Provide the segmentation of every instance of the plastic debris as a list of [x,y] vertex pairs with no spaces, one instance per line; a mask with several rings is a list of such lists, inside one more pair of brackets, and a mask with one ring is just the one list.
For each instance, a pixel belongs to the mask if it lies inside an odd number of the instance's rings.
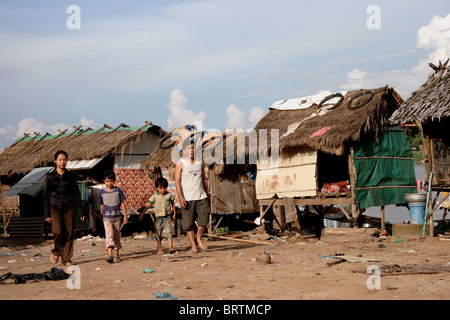
[[153,296],[153,300],[184,300],[186,299],[178,298],[170,293],[164,292],[156,292],[154,298]]
[[285,240],[283,238],[276,236],[271,235],[271,238],[276,240],[280,242],[285,242]]
[[144,268],[142,272],[145,273],[155,273],[155,270],[150,268]]
[[90,234],[88,235],[87,235],[77,239],[77,241],[87,241],[91,240],[98,241],[104,241],[105,239],[98,236],[94,237],[94,236]]
[[0,276],[0,283],[4,283],[5,280],[12,280],[11,283],[19,284],[23,283],[32,282],[37,282],[49,280],[55,281],[69,279],[70,275],[64,272],[64,270],[54,267],[49,271],[41,273],[18,274],[8,273],[4,275]]
[[319,256],[318,254],[319,258],[323,258],[328,259],[332,258],[336,255],[334,253],[327,255],[323,256],[319,254]]

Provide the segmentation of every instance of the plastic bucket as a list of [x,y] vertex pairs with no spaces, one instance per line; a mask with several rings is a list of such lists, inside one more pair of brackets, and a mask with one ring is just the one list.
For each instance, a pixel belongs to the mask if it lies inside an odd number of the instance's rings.
[[410,222],[413,224],[422,224],[425,216],[425,213],[426,203],[418,202],[420,203],[410,203],[408,204],[410,213]]

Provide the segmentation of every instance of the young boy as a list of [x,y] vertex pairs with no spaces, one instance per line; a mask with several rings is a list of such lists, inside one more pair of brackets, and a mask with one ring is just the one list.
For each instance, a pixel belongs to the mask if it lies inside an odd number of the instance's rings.
[[154,205],[154,210],[156,219],[155,222],[155,233],[158,246],[158,254],[164,254],[161,244],[162,238],[167,238],[169,243],[169,253],[174,253],[172,234],[172,220],[175,221],[176,217],[175,198],[173,194],[167,192],[168,182],[166,178],[158,178],[155,182],[156,192],[150,198],[144,208],[139,218],[142,221],[144,214],[150,206]]
[[[106,260],[108,263],[119,262],[120,260],[119,250],[122,249],[120,238],[120,229],[123,216],[123,223],[127,225],[128,219],[126,209],[124,202],[126,198],[124,194],[120,188],[115,186],[116,176],[114,172],[110,170],[106,171],[104,180],[105,186],[99,193],[99,202],[101,206],[101,210],[100,212],[102,216],[105,230],[106,244],[106,249],[108,252],[108,257]],[[115,252],[115,256],[113,259],[113,249]]]

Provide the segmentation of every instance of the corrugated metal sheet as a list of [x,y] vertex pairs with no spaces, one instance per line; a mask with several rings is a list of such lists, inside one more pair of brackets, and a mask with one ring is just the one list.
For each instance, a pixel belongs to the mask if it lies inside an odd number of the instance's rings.
[[5,196],[24,195],[36,196],[39,192],[43,190],[43,186],[46,174],[53,168],[51,167],[46,167],[42,168],[37,168],[33,170],[25,176],[6,193]]
[[95,158],[97,159],[88,160],[68,161],[66,168],[72,170],[84,170],[91,169],[100,162],[103,158]]
[[43,239],[45,231],[44,228],[44,221],[42,217],[31,217],[27,218],[17,217],[11,217],[8,227],[8,232],[11,238],[26,238]]

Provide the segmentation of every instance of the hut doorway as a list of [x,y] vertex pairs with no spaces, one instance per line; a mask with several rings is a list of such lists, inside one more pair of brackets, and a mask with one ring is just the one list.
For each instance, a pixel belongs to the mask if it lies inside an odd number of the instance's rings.
[[333,190],[330,189],[326,186],[332,185],[345,186],[350,184],[350,178],[348,166],[348,160],[349,154],[344,154],[339,156],[334,154],[318,151],[317,156],[317,185],[319,189],[319,192],[326,193],[332,193]]

